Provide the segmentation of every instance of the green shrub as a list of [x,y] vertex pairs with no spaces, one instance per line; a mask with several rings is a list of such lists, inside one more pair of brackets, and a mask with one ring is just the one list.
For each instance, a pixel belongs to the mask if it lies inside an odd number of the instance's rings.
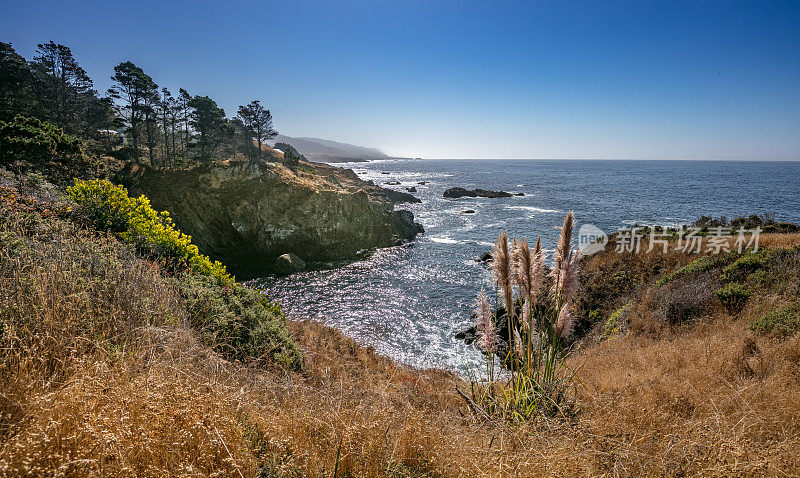
[[226,284],[231,284],[236,280],[226,272],[225,268],[220,262],[210,260],[207,256],[200,254],[198,248],[191,243],[191,237],[177,230],[167,211],[157,212],[151,207],[148,197],[131,198],[124,187],[115,185],[105,180],[94,180],[82,181],[76,180],[74,186],[68,188],[69,197],[79,206],[73,211],[77,220],[88,224],[97,229],[110,231],[152,257],[162,260],[166,266],[175,272],[187,267],[197,274],[213,276]]
[[69,163],[82,158],[81,140],[68,135],[60,128],[52,124],[31,117],[17,116],[9,122],[0,122],[0,165],[8,164],[18,161],[25,161],[33,163],[40,163],[54,161]]
[[800,312],[797,305],[790,305],[771,312],[750,323],[749,327],[752,332],[759,334],[767,334],[771,333],[781,336],[788,336],[800,329]]
[[771,284],[773,278],[769,271],[765,269],[761,269],[748,275],[746,279],[748,283],[763,287],[767,286]]
[[625,285],[630,285],[634,282],[631,273],[628,271],[618,271],[611,276],[611,280],[618,283]]
[[744,285],[737,283],[729,283],[717,290],[714,294],[730,314],[732,314],[740,311],[750,297],[751,293]]
[[308,161],[305,157],[291,145],[286,143],[276,143],[274,147],[275,149],[279,149],[284,152],[284,161],[285,165],[291,169],[295,169],[299,165],[299,161]]
[[236,282],[219,262],[212,262],[207,256],[200,254],[197,247],[191,243],[191,238],[176,229],[168,213],[154,211],[147,197],[131,198],[125,188],[103,180],[77,181],[68,189],[68,194],[78,205],[73,212],[77,219],[97,229],[109,231],[154,258],[162,260],[176,272],[187,269],[193,273],[182,273],[177,280],[177,285],[193,326],[198,329],[207,344],[226,357],[245,361],[254,360],[270,360],[287,367],[298,368],[301,362],[300,353],[285,328],[285,319],[279,307],[271,303],[259,293]]
[[669,273],[658,281],[657,280],[657,285],[661,286],[679,277],[686,275],[695,274],[707,271],[716,265],[715,259],[711,256],[704,256],[688,264]]
[[764,226],[761,233],[795,233],[800,232],[800,225],[790,223],[782,222],[784,223],[771,224]]
[[768,253],[763,250],[755,253],[749,252],[743,255],[731,264],[723,269],[720,279],[724,281],[741,281],[752,273],[764,268],[768,265],[769,258]]
[[215,277],[199,275],[182,274],[176,281],[194,328],[199,329],[205,343],[227,357],[242,360],[256,360],[261,361],[268,359],[288,368],[299,368],[301,361],[301,354],[289,336],[285,326],[285,318],[279,307],[269,301],[262,295],[256,291],[237,283],[225,284]]
[[631,305],[630,303],[618,309],[611,315],[602,328],[602,339],[608,339],[619,333],[622,327],[624,315],[630,309]]

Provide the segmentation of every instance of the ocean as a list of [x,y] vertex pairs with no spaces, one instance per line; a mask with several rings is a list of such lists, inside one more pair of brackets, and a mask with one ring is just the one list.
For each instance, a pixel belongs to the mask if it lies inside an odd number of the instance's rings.
[[[365,253],[362,259],[327,270],[316,270],[279,278],[268,276],[250,283],[281,304],[290,316],[311,318],[340,329],[355,340],[397,360],[417,367],[438,367],[462,371],[475,367],[482,359],[479,352],[454,338],[456,332],[470,325],[470,311],[481,286],[493,291],[486,266],[475,260],[488,249],[501,231],[533,241],[541,234],[545,249],[552,249],[565,213],[574,210],[577,225],[592,224],[609,233],[634,224],[674,225],[692,222],[702,215],[734,217],[753,214],[773,213],[778,221],[800,223],[800,162],[541,160],[386,160],[363,163],[346,163],[336,165],[352,169],[362,178],[380,185],[396,180],[402,184],[388,187],[401,190],[414,186],[422,203],[397,206],[411,210],[426,232],[410,244]],[[444,190],[452,187],[481,188],[525,193],[511,198],[443,198]]]

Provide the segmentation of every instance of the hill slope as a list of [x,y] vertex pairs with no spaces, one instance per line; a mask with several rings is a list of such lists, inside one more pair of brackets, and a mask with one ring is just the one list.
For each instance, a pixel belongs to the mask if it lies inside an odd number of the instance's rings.
[[[141,259],[106,235],[87,233],[53,216],[50,205],[35,209],[21,203],[18,189],[0,195],[4,215],[0,215],[0,460],[0,476],[334,476],[334,468],[343,476],[695,476],[793,475],[799,467],[800,424],[798,417],[800,342],[797,317],[800,235],[763,236],[764,253],[742,257],[730,255],[701,269],[697,256],[599,253],[583,260],[582,293],[602,297],[609,309],[630,304],[606,339],[590,334],[568,359],[582,381],[575,394],[582,411],[571,421],[541,418],[520,425],[480,418],[454,390],[470,386],[452,373],[404,367],[320,324],[290,320],[287,325],[305,361],[297,374],[269,365],[245,366],[206,345],[207,329],[193,326],[212,296],[187,293],[152,262]],[[722,280],[742,283],[752,292],[748,300],[733,313],[711,298],[698,307],[696,297],[708,298]]]
[[274,140],[275,143],[281,142],[290,144],[310,160],[325,162],[341,162],[378,159],[385,159],[389,157],[377,148],[369,148],[323,139],[307,137],[291,137],[282,135],[278,135]]

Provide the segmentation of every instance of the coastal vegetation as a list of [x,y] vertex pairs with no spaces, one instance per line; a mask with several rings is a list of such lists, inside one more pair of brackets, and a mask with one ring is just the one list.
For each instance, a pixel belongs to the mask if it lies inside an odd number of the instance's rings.
[[[230,263],[258,255],[274,257],[291,243],[316,251],[362,247],[352,237],[375,247],[397,244],[419,232],[409,212],[394,211],[384,192],[343,171],[306,162],[290,144],[281,144],[279,153],[263,145],[274,133],[269,112],[254,100],[230,120],[211,98],[181,91],[175,98],[130,61],[117,65],[111,95],[100,98],[67,47],[52,42],[41,46],[30,63],[0,43],[0,455],[0,476],[143,476],[338,477],[654,475],[790,475],[800,468],[800,332],[800,235],[795,225],[755,216],[732,221],[706,218],[697,227],[764,227],[759,251],[736,251],[731,237],[723,254],[681,252],[672,236],[664,250],[615,252],[615,237],[603,251],[582,258],[572,247],[573,214],[566,215],[552,260],[548,260],[541,244],[499,235],[490,258],[495,300],[481,293],[475,311],[477,343],[486,355],[486,373],[465,378],[451,371],[414,368],[400,364],[319,323],[287,317],[275,303],[229,274]],[[208,257],[220,242],[258,252],[223,264]],[[273,236],[286,242],[271,241],[268,255],[251,244]],[[126,188],[106,178],[123,177],[133,185]]]
[[[593,280],[633,285],[610,290],[606,300],[610,313],[596,312],[596,324],[564,341],[557,360],[576,382],[570,392],[571,413],[511,413],[514,407],[473,409],[456,389],[469,393],[470,382],[446,371],[413,369],[396,363],[322,325],[281,316],[254,291],[240,292],[190,268],[173,272],[150,250],[76,218],[74,200],[53,194],[46,181],[26,181],[7,175],[3,179],[0,269],[2,319],[0,427],[0,475],[136,475],[333,476],[334,470],[349,476],[459,476],[583,474],[649,475],[654,474],[781,474],[796,469],[800,431],[794,422],[800,390],[795,374],[800,352],[797,312],[800,236],[788,234],[761,237],[768,258],[763,267],[740,280],[753,292],[741,310],[731,312],[713,300],[677,322],[664,313],[684,303],[671,288],[684,282],[694,290],[718,290],[723,270],[742,257],[734,257],[709,269],[692,271],[659,286],[656,279],[697,260],[690,255],[603,252],[581,259],[579,299]],[[522,404],[524,395],[511,381],[497,384],[496,404],[505,392],[510,405]],[[266,342],[242,334],[268,314]],[[654,263],[673,264],[650,275]],[[525,248],[510,242],[509,257]],[[525,378],[525,364],[517,362],[516,374]],[[613,333],[602,327],[617,315]],[[257,342],[278,353],[264,355]],[[582,301],[572,302],[577,321]],[[267,331],[285,322],[281,333]]]
[[[549,287],[545,287],[546,265],[540,237],[532,250],[526,239],[509,241],[506,233],[501,234],[496,240],[492,253],[491,268],[496,290],[494,297],[503,307],[492,308],[483,292],[479,295],[474,313],[479,337],[476,344],[486,354],[487,366],[486,381],[473,377],[470,384],[472,399],[467,402],[485,417],[499,415],[512,422],[525,421],[538,414],[563,417],[575,412],[567,396],[573,384],[573,377],[565,367],[563,354],[565,340],[571,336],[573,327],[572,303],[579,286],[579,252],[572,248],[573,216],[571,211],[564,220],[550,273]],[[495,356],[499,356],[501,363],[511,372],[507,378],[496,378],[494,368]],[[502,339],[497,333],[497,329],[504,330]]]
[[156,212],[151,206],[148,197],[131,198],[124,187],[114,185],[106,180],[78,181],[66,190],[68,195],[77,205],[72,211],[74,218],[80,223],[84,223],[98,230],[113,232],[125,241],[135,245],[139,251],[150,257],[162,262],[163,267],[172,272],[187,268],[198,274],[212,276],[225,286],[235,282],[223,265],[201,254],[188,236],[175,229],[174,224],[167,211]]
[[52,42],[38,44],[34,57],[29,61],[18,54],[10,43],[0,43],[0,123],[1,128],[15,128],[26,133],[29,140],[5,144],[5,139],[26,137],[16,132],[0,136],[0,150],[10,151],[11,155],[3,155],[3,162],[20,159],[13,153],[25,147],[24,161],[41,159],[43,153],[63,158],[76,155],[78,143],[88,155],[95,158],[110,157],[125,161],[129,160],[161,168],[175,168],[229,159],[256,161],[260,159],[275,160],[265,143],[277,135],[273,127],[271,112],[257,99],[239,107],[236,116],[229,118],[213,99],[207,96],[193,95],[181,87],[175,96],[167,87],[160,87],[142,68],[130,61],[123,61],[113,67],[112,86],[104,95],[94,89],[92,80],[80,65],[68,46]]
[[[70,192],[87,222],[114,233],[173,262],[186,261],[192,269],[209,269],[219,279],[226,274],[218,260],[238,275],[249,278],[283,269],[276,259],[286,254],[295,254],[303,264],[352,259],[358,251],[399,244],[414,238],[422,230],[409,211],[394,211],[394,203],[419,200],[408,194],[386,190],[361,180],[352,172],[310,162],[290,144],[280,142],[273,150],[266,143],[277,136],[270,111],[256,99],[240,107],[232,119],[209,96],[193,95],[181,88],[175,97],[135,64],[126,60],[113,67],[112,86],[104,97],[93,88],[93,82],[67,46],[52,42],[39,45],[32,60],[27,61],[5,42],[0,47],[0,165],[18,174],[38,173],[60,188],[71,186]],[[82,180],[109,179],[134,191],[136,197],[127,198],[126,191],[115,191],[110,183],[73,183],[74,177]],[[113,219],[121,224],[101,224],[109,208],[121,213]],[[176,226],[197,239],[192,246]],[[152,200],[161,212],[156,212],[148,203]],[[211,256],[208,264],[201,257]]]

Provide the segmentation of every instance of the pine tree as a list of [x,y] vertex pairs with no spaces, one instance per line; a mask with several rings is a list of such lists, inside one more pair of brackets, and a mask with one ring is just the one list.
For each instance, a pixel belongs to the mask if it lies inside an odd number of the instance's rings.
[[122,102],[117,107],[118,112],[128,125],[133,159],[138,161],[140,153],[139,148],[139,139],[147,105],[152,105],[152,95],[157,86],[149,76],[140,68],[131,62],[127,61],[121,63],[114,67],[115,74],[111,78],[114,84],[108,91],[111,97]]
[[210,163],[217,148],[224,139],[224,134],[223,125],[225,118],[225,114],[223,109],[218,107],[214,101],[206,96],[194,96],[188,104],[191,109],[190,116],[190,124],[197,133],[197,142],[198,158],[201,162]]
[[38,117],[53,123],[72,134],[79,134],[85,137],[94,135],[95,131],[91,131],[90,126],[87,122],[87,113],[93,102],[97,101],[97,92],[92,89],[93,83],[84,69],[78,64],[69,47],[51,42],[37,45],[36,55],[30,64],[35,77],[34,85],[36,90]]
[[14,50],[11,43],[0,42],[0,121],[9,121],[18,114],[32,116],[33,96],[30,91],[33,80],[33,76],[25,59]]
[[178,107],[180,114],[179,120],[183,125],[183,134],[181,135],[183,154],[185,159],[188,159],[188,152],[190,140],[190,128],[189,124],[190,118],[190,108],[189,104],[193,97],[184,89],[180,87],[177,103],[178,101]]
[[238,112],[238,117],[242,122],[247,131],[249,131],[252,139],[256,141],[257,145],[256,149],[257,153],[256,157],[260,156],[262,151],[262,145],[269,140],[274,138],[278,133],[273,128],[271,112],[261,105],[259,100],[255,100],[247,105],[240,106]]

